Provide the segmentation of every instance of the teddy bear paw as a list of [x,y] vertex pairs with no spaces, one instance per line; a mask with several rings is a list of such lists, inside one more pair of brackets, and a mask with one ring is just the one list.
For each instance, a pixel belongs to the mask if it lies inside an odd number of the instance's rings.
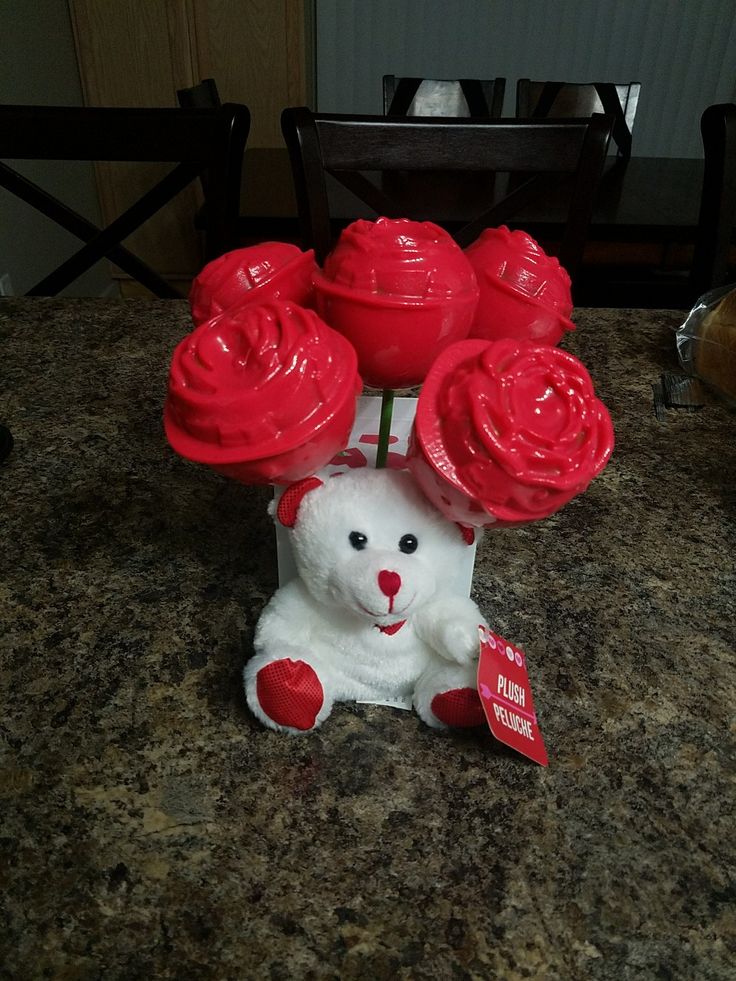
[[484,711],[477,690],[469,687],[463,687],[439,693],[431,701],[431,712],[446,726],[467,728],[483,725],[485,721]]
[[447,660],[460,664],[467,664],[477,659],[479,651],[478,631],[475,624],[469,624],[460,621],[447,623],[441,628],[438,647],[441,655]]
[[258,671],[256,678],[256,694],[261,709],[266,716],[279,726],[297,730],[306,731],[314,727],[318,714],[324,703],[324,691],[318,675],[311,666],[304,661],[284,658],[267,664]]
[[470,665],[477,660],[479,653],[479,639],[478,626],[484,621],[474,602],[468,597],[452,595],[433,600],[415,614],[413,622],[417,634],[445,661],[463,666]]

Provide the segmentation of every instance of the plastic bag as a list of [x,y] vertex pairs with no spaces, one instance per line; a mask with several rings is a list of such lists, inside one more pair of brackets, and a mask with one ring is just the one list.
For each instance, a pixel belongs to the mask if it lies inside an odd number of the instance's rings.
[[736,286],[732,285],[705,293],[697,302],[682,325],[676,332],[676,343],[680,364],[687,373],[702,380],[736,407]]

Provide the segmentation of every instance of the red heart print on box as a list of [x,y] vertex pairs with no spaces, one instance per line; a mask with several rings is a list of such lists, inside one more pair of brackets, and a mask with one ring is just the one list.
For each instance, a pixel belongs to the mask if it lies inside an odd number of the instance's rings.
[[500,741],[543,766],[548,766],[548,758],[534,709],[533,698],[526,668],[526,657],[520,649],[481,625],[479,629],[480,639],[480,654],[478,668],[478,689],[485,714],[493,735]]

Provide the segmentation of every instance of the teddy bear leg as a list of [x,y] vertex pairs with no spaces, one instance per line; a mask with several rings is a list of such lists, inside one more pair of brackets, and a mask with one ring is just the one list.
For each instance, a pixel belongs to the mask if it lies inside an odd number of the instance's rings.
[[331,712],[333,701],[325,671],[320,668],[314,657],[296,648],[283,647],[276,656],[270,652],[256,655],[245,665],[244,678],[246,697],[249,707],[255,716],[267,726],[276,730],[299,734],[316,728]]
[[472,727],[484,725],[485,716],[477,689],[477,662],[461,665],[444,662],[440,663],[434,662],[421,675],[415,688],[413,699],[415,711],[426,724],[435,728],[460,727]]

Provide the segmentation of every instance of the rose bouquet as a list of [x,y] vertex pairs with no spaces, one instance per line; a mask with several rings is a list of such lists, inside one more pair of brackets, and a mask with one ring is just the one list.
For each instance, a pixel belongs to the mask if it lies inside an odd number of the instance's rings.
[[613,426],[584,366],[570,354],[553,346],[573,326],[569,276],[526,232],[489,228],[463,252],[446,231],[429,222],[381,218],[374,222],[359,220],[345,229],[320,270],[312,254],[283,243],[266,243],[229,253],[206,266],[195,281],[189,298],[196,329],[178,345],[172,360],[164,423],[169,441],[180,454],[245,482],[282,484],[310,475],[347,446],[362,382],[384,390],[376,467],[386,465],[394,389],[421,385],[407,463],[426,496],[447,516],[468,526],[516,525],[549,516],[582,491],[605,466],[613,447]]

